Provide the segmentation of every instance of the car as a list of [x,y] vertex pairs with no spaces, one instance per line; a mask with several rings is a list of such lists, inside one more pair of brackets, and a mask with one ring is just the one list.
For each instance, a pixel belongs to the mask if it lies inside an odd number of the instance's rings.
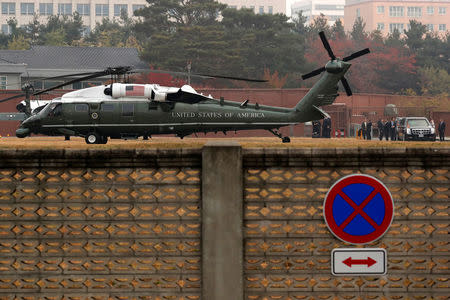
[[436,130],[432,125],[427,118],[423,117],[404,117],[399,119],[398,127],[397,128],[398,140],[408,141],[409,140],[421,140],[436,141]]

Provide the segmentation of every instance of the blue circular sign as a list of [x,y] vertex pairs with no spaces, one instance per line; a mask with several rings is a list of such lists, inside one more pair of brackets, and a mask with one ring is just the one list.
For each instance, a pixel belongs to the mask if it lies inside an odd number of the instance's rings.
[[324,215],[326,223],[331,232],[338,238],[346,242],[354,244],[363,244],[372,242],[381,237],[389,228],[392,222],[394,205],[390,192],[382,182],[371,176],[359,174],[353,174],[345,177],[337,181],[329,190],[325,198],[324,205]]

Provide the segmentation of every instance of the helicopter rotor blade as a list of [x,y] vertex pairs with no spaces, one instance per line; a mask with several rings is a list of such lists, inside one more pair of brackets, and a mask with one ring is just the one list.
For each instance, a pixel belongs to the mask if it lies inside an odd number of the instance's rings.
[[304,75],[302,75],[302,79],[304,80],[315,76],[318,75],[326,70],[325,67],[322,67]]
[[71,84],[79,82],[108,75],[119,75],[124,74],[130,71],[132,67],[128,67],[127,66],[123,67],[120,67],[108,68],[103,71],[95,72],[83,77],[70,80],[52,87],[33,93],[34,96],[39,95],[65,86]]
[[21,94],[13,96],[3,99],[0,100],[0,103],[5,102],[18,98],[25,97],[25,94]]
[[342,59],[342,60],[346,62],[356,58],[367,54],[370,53],[370,49],[368,48],[364,48],[366,49],[361,50],[350,55]]
[[345,77],[342,77],[341,81],[344,88],[346,92],[347,96],[351,96],[352,94],[352,92],[348,82]]
[[182,72],[175,71],[155,70],[151,70],[147,73],[159,73],[176,75],[187,76],[196,77],[206,79],[218,78],[242,81],[255,82],[268,82],[267,80],[259,79],[244,78],[240,77],[226,76],[219,75],[203,74],[194,73]]
[[325,36],[325,34],[322,30],[320,33],[319,31],[319,35],[322,42],[329,55],[332,61],[336,59],[336,57],[333,52],[330,45],[329,45],[328,41]]
[[217,75],[201,74],[195,74],[193,75],[202,76],[208,78],[214,78],[227,79],[240,81],[255,82],[268,82],[268,80],[258,79],[254,79],[238,77],[228,76]]

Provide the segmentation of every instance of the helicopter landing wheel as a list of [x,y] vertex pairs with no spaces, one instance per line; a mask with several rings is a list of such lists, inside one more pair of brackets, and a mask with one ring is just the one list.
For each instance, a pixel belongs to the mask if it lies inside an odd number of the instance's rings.
[[290,143],[290,138],[288,137],[283,137],[282,139],[282,143]]
[[97,133],[91,132],[92,133],[88,133],[85,137],[85,140],[87,144],[96,144],[101,143],[101,138]]
[[100,140],[99,141],[100,144],[106,144],[108,140],[108,137],[106,136],[101,136]]

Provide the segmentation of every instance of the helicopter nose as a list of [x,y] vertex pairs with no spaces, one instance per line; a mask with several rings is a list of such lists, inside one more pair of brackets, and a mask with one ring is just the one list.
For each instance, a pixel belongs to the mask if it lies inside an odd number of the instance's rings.
[[19,127],[16,131],[16,136],[19,138],[24,138],[30,134],[30,129],[28,128]]

